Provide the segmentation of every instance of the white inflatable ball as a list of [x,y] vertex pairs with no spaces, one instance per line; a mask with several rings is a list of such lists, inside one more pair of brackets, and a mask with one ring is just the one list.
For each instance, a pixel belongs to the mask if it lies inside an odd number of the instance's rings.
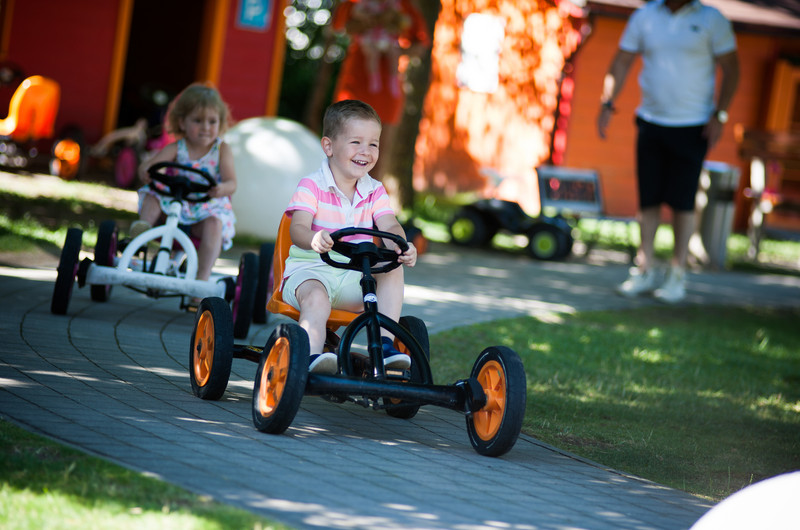
[[227,131],[224,138],[232,149],[238,185],[237,190],[232,197],[232,203],[236,218],[236,235],[246,235],[266,240],[275,240],[281,217],[300,179],[318,169],[325,156],[320,144],[320,138],[303,125],[288,119],[272,117],[260,117],[243,120]]

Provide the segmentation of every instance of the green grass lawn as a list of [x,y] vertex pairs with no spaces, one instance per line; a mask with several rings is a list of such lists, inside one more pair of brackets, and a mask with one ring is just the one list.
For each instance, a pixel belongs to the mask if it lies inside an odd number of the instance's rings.
[[476,354],[489,345],[506,345],[519,353],[526,368],[528,402],[523,431],[545,442],[608,466],[717,501],[753,482],[800,468],[800,311],[701,307],[657,307],[644,309],[579,313],[555,323],[526,318],[499,321],[441,332],[431,338],[432,366],[438,381],[454,380],[470,369]]
[[250,513],[215,502],[209,498],[192,494],[180,488],[57,444],[27,432],[7,422],[0,421],[0,527],[6,530],[71,529],[77,530],[111,528],[122,530],[128,529],[237,530],[249,529],[256,530],[289,528]]

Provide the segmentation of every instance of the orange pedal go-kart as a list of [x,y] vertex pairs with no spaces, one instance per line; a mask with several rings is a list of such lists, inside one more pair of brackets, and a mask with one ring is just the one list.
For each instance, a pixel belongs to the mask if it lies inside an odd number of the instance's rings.
[[[397,235],[371,229],[347,228],[333,233],[334,249],[339,255],[335,261],[328,253],[321,258],[331,266],[360,271],[365,310],[360,314],[333,309],[329,321],[325,349],[338,354],[338,372],[333,375],[309,373],[309,341],[306,332],[297,323],[279,324],[263,347],[233,344],[231,312],[224,300],[212,297],[202,300],[197,313],[190,346],[189,369],[193,393],[202,399],[216,400],[221,398],[227,386],[234,357],[259,363],[253,387],[252,414],[254,425],[262,432],[280,434],[292,424],[304,395],[320,396],[337,403],[349,401],[368,407],[385,410],[392,417],[411,419],[423,405],[435,405],[464,412],[470,443],[479,454],[490,456],[501,456],[513,447],[520,432],[526,405],[526,377],[520,357],[511,349],[501,346],[488,347],[477,358],[469,378],[447,385],[435,385],[429,363],[430,352],[427,328],[422,320],[407,315],[396,322],[379,312],[374,274],[387,272],[400,266],[396,253],[373,242],[347,243],[342,238],[360,234],[393,241],[402,249],[407,249],[407,242]],[[282,301],[280,281],[291,241],[288,234],[289,219],[283,216],[272,266],[276,285],[267,309],[298,319],[298,311]],[[394,347],[411,356],[410,370],[392,370],[384,367],[380,328],[388,329],[395,337]],[[356,335],[366,331],[366,353],[353,348]],[[340,337],[335,331],[341,326],[346,326]]]

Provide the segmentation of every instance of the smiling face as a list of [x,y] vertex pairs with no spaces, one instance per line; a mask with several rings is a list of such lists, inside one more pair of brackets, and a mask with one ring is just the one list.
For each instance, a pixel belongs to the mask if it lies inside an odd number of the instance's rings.
[[369,119],[351,118],[346,121],[340,131],[331,138],[326,136],[322,138],[322,147],[328,158],[330,167],[337,184],[343,191],[354,188],[357,181],[371,170],[375,165],[379,156],[379,143],[381,132],[381,126],[378,122]]
[[180,126],[189,147],[193,149],[200,149],[210,147],[218,136],[220,131],[220,118],[219,111],[212,107],[196,107],[184,118],[180,120]]

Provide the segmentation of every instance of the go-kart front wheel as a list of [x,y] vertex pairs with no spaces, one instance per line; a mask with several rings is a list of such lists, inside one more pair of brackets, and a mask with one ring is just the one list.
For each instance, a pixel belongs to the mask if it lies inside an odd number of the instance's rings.
[[477,379],[486,396],[486,405],[466,418],[467,429],[470,441],[478,453],[487,456],[500,456],[512,448],[520,433],[525,412],[527,392],[525,371],[521,360],[517,353],[509,348],[501,346],[488,347],[481,353],[473,366],[471,377]]
[[308,335],[298,324],[280,324],[273,332],[266,344],[259,363],[254,382],[252,406],[252,414],[254,425],[259,431],[272,434],[279,434],[284,432],[292,422],[299,408],[304,393],[308,375],[309,355],[309,344]]
[[234,337],[242,339],[247,337],[252,318],[257,278],[258,259],[256,255],[250,251],[241,256],[232,304],[233,320],[233,331]]
[[[117,251],[118,241],[118,229],[115,221],[111,220],[106,220],[101,223],[99,227],[97,240],[95,248],[95,264],[102,266],[106,266],[113,267]],[[90,289],[91,299],[95,301],[102,302],[107,301],[110,296],[112,285],[91,285]]]
[[82,241],[82,230],[78,228],[69,228],[67,232],[64,245],[61,253],[57,270],[57,276],[51,303],[51,312],[55,314],[66,314],[79,266],[79,257]]
[[198,397],[205,400],[217,400],[221,398],[227,386],[230,377],[233,355],[233,340],[231,311],[224,299],[216,297],[202,299],[197,311],[190,346],[189,366],[192,391]]

